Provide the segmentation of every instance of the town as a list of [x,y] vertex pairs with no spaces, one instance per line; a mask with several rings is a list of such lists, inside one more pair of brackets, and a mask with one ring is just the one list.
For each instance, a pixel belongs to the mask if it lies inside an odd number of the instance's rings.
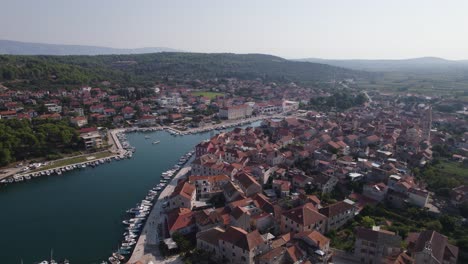
[[[75,128],[81,140],[82,153],[94,153],[107,150],[114,144],[109,139],[114,128],[169,127],[181,133],[218,125],[220,131],[211,138],[198,144],[195,149],[195,159],[189,166],[190,171],[179,180],[172,193],[165,197],[157,228],[159,251],[164,255],[181,254],[195,263],[202,261],[238,263],[404,263],[457,263],[460,245],[465,237],[466,223],[452,213],[465,210],[468,199],[468,189],[461,178],[436,179],[442,175],[430,175],[427,169],[443,160],[448,164],[465,164],[468,148],[467,120],[458,117],[462,112],[450,113],[436,110],[451,101],[438,103],[435,111],[430,98],[419,96],[403,96],[373,92],[369,94],[351,90],[334,94],[323,90],[301,87],[293,83],[282,85],[230,78],[197,84],[198,89],[191,85],[158,85],[150,89],[112,89],[84,87],[70,90],[44,91],[4,90],[0,97],[4,109],[0,114],[5,121],[22,119],[66,123]],[[236,128],[230,132],[221,131],[225,122],[247,120],[253,117],[263,120],[260,127]],[[449,133],[448,127],[459,127],[463,134]],[[348,87],[353,85],[353,80],[344,80],[338,84]],[[4,164],[15,161],[12,155]],[[443,235],[444,231],[455,237]]]
[[[194,264],[210,259],[216,263],[457,263],[459,250],[452,239],[440,233],[444,230],[460,228],[458,236],[467,228],[463,219],[446,216],[447,212],[457,210],[457,206],[467,201],[468,190],[464,185],[456,186],[445,196],[428,184],[418,173],[434,160],[433,145],[442,142],[448,133],[432,129],[433,123],[443,122],[439,115],[434,115],[430,104],[393,102],[387,94],[372,97],[372,102],[341,113],[326,114],[309,110],[304,117],[288,117],[281,119],[265,119],[258,128],[235,129],[231,132],[221,133],[197,145],[189,176],[179,179],[174,191],[164,199],[164,213],[158,225],[161,252],[169,254],[182,251]],[[458,154],[450,157],[453,162],[461,162],[466,157]],[[458,227],[441,225],[439,221],[448,221]],[[457,146],[465,146],[466,132]],[[196,249],[190,252],[190,241]]]

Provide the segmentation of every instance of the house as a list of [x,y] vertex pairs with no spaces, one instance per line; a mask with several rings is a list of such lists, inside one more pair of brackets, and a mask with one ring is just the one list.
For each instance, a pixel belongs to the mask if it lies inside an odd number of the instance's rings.
[[266,242],[257,230],[250,232],[248,232],[240,228],[231,226],[224,230],[225,229],[218,227],[197,233],[197,248],[201,249],[210,253],[214,261],[228,263],[255,263],[255,257],[267,249]]
[[227,175],[219,174],[221,175],[207,176],[199,176],[195,175],[193,176],[189,176],[189,183],[190,183],[196,186],[197,199],[202,200],[207,200],[218,194],[222,194],[224,185],[228,183],[230,179]]
[[209,208],[210,209],[199,210],[201,211],[196,211],[194,215],[197,228],[197,231],[203,231],[218,226],[224,226],[229,223],[225,220],[228,215],[227,210],[226,212],[224,208],[217,209]]
[[178,113],[173,113],[175,114],[169,114],[168,117],[169,121],[173,122],[178,121],[184,118],[183,117],[182,115]]
[[187,208],[177,208],[165,214],[165,219],[164,221],[166,230],[165,237],[171,237],[175,232],[185,235],[196,231],[196,226],[194,214],[196,214]]
[[220,251],[221,249],[219,246],[219,240],[221,236],[225,233],[224,229],[220,227],[215,227],[210,229],[198,232],[196,235],[197,244],[197,248],[209,253],[212,256],[213,260],[219,259],[219,255],[220,257],[222,255]]
[[408,251],[417,264],[422,263],[434,264],[438,263],[449,264],[457,264],[459,248],[451,244],[450,244],[447,237],[435,231],[427,230],[420,233],[410,233],[406,240],[408,244]]
[[184,180],[180,180],[171,195],[169,197],[169,208],[171,209],[182,208],[186,208],[193,209],[194,204],[196,196],[196,191],[195,186],[194,186],[186,181]]
[[114,116],[113,119],[113,123],[115,124],[122,123],[124,121],[124,117],[120,115],[116,116]]
[[90,106],[90,112],[95,113],[103,114],[104,112],[104,106],[101,104],[97,104],[99,105],[94,105]]
[[376,201],[380,202],[384,200],[386,196],[388,189],[388,188],[385,184],[381,182],[382,183],[372,184],[367,184],[363,186],[363,195]]
[[236,184],[231,181],[229,181],[224,187],[223,194],[225,198],[226,201],[229,202],[244,198],[246,196],[245,195],[241,188]]
[[360,227],[356,228],[355,234],[356,238],[354,246],[354,254],[356,258],[360,260],[361,263],[372,264],[376,264],[385,263],[385,257],[394,255],[400,253],[401,249],[401,238],[393,232],[381,229],[377,226],[375,226],[371,229]]
[[84,126],[88,124],[88,121],[86,117],[82,116],[77,116],[79,117],[72,118],[71,117],[70,122],[74,125],[78,127],[80,127]]
[[132,119],[134,117],[135,113],[134,109],[132,107],[128,106],[124,108],[123,108],[121,112],[125,120],[126,119]]
[[291,183],[289,181],[283,180],[279,180],[275,179],[274,181],[273,179],[272,185],[273,189],[281,196],[279,197],[285,197],[289,195],[291,187]]
[[219,109],[219,117],[223,119],[233,120],[236,119],[240,119],[244,118],[249,117],[252,115],[252,109],[249,105],[245,104],[241,105],[237,105],[233,106],[223,107]]
[[240,228],[231,226],[226,229],[226,231],[220,235],[218,244],[220,249],[220,259],[226,259],[230,263],[254,263],[254,257],[260,253],[262,249],[266,249],[266,244],[263,238],[257,230],[250,232],[248,232]]
[[410,188],[408,192],[408,202],[413,205],[423,208],[427,206],[429,198],[429,192],[426,190],[425,190],[418,188]]
[[261,193],[262,189],[262,187],[250,174],[242,172],[234,177],[236,182],[242,190],[244,194],[248,197],[249,197],[257,193]]
[[328,263],[328,262],[332,255],[332,251],[330,249],[330,239],[326,237],[316,230],[308,231],[298,233],[294,235],[294,239],[299,241],[299,247],[303,249],[313,260],[313,263]]
[[114,116],[116,114],[116,110],[112,108],[107,108],[103,110],[103,114],[109,117]]
[[48,109],[48,112],[53,113],[58,113],[62,112],[62,106],[58,105],[54,103],[48,103],[43,105]]
[[17,112],[15,111],[0,111],[0,119],[13,119],[17,118]]
[[312,181],[312,185],[314,186],[323,193],[331,193],[338,182],[338,180],[335,176],[326,174],[324,173],[321,173],[317,174],[311,175]]
[[324,215],[318,212],[316,208],[310,203],[305,203],[305,204],[289,210],[283,212],[281,216],[281,224],[280,228],[282,233],[293,232],[297,233],[307,231],[316,230],[322,233],[325,233],[326,223],[327,217]]
[[326,222],[325,228],[325,232],[337,229],[346,224],[349,220],[353,219],[357,212],[357,208],[351,200],[340,201],[335,203],[319,209],[319,212],[323,215],[327,217]]
[[452,189],[450,193],[451,201],[452,204],[457,205],[461,204],[465,202],[468,202],[468,186],[462,185]]
[[149,115],[145,115],[138,119],[138,125],[141,126],[153,126],[157,124],[156,119],[154,116]]
[[242,204],[232,209],[230,218],[231,218],[230,224],[233,226],[236,226],[241,228],[247,231],[250,231],[254,229],[254,225],[253,221],[254,217],[255,217],[262,214],[262,210],[258,207],[254,201],[251,201],[246,204]]
[[103,145],[103,141],[102,137],[100,133],[96,131],[93,131],[89,132],[80,134],[80,137],[83,141],[86,149],[98,149],[102,147]]

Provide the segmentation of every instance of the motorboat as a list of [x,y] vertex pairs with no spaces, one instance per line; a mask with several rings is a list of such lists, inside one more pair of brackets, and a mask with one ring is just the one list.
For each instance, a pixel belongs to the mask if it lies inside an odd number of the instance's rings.
[[157,141],[152,142],[152,144],[159,144],[161,142],[159,140]]

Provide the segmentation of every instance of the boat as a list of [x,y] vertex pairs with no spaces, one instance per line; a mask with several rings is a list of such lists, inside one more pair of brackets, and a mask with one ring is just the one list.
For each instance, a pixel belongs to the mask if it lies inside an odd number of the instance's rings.
[[159,140],[157,141],[152,142],[152,144],[159,144],[161,142]]
[[121,248],[116,252],[122,255],[127,255],[131,253],[130,250],[125,250],[122,248]]
[[124,256],[119,253],[113,253],[112,256],[117,259],[119,260],[123,260],[126,258]]
[[122,250],[126,251],[131,249],[131,246],[123,246],[119,249]]
[[150,137],[149,136],[145,136],[145,139],[149,139]]
[[121,262],[117,259],[115,257],[111,256],[112,257],[108,257],[110,258],[108,259],[111,264],[120,264]]
[[122,247],[129,246],[129,247],[134,245],[137,243],[133,241],[131,242],[124,242],[122,243]]

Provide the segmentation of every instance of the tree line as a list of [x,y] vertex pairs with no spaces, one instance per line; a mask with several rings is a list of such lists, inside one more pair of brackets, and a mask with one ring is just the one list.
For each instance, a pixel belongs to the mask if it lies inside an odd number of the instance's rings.
[[69,153],[78,150],[82,147],[78,132],[64,121],[44,120],[36,120],[30,121],[25,119],[21,120],[15,119],[8,119],[10,120],[0,119],[0,166],[5,166],[12,162],[39,157],[47,157],[51,159],[58,157],[61,153]]

